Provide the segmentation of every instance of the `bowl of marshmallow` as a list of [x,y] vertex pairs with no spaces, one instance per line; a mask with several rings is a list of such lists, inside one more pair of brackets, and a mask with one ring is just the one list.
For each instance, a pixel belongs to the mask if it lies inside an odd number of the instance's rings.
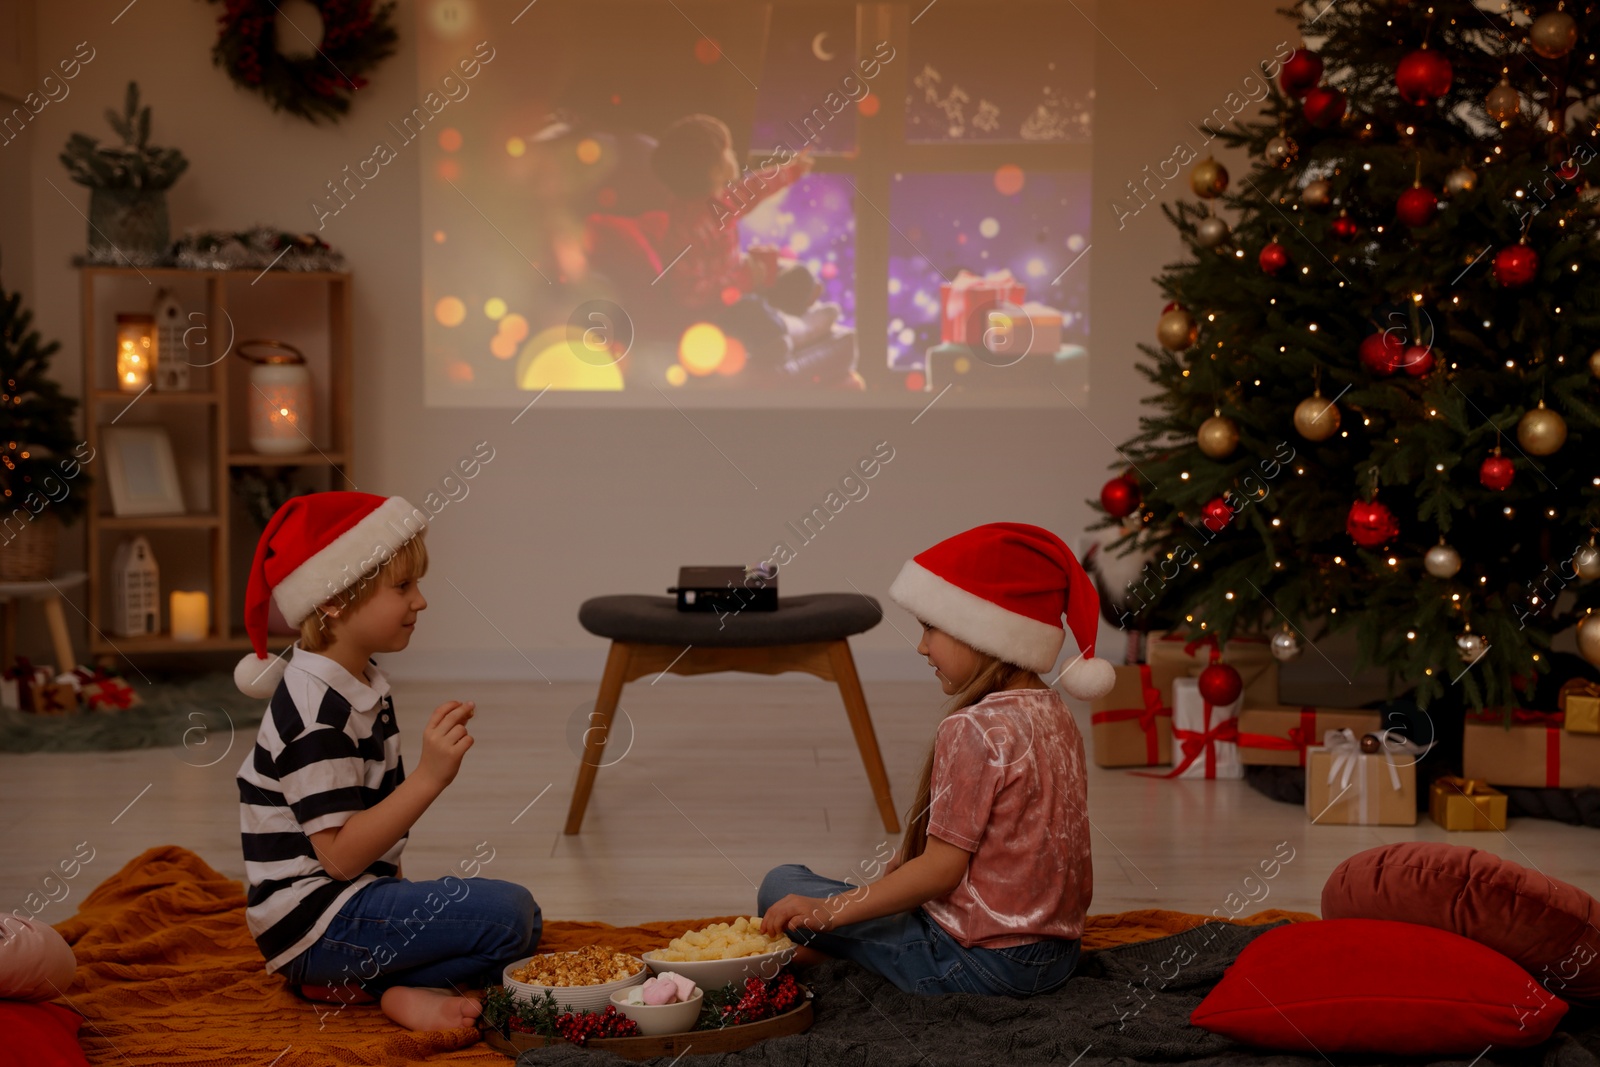
[[704,993],[693,981],[670,971],[664,971],[638,984],[612,993],[609,1000],[619,1012],[636,1023],[641,1036],[658,1036],[685,1032],[694,1029],[699,1019]]

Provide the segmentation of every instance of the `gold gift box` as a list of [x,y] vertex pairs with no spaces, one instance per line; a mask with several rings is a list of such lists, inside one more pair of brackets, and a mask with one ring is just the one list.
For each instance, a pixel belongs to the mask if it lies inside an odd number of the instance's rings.
[[1571,679],[1562,685],[1558,695],[1559,706],[1564,714],[1563,727],[1569,732],[1594,734],[1600,732],[1600,684],[1579,679]]
[[1435,780],[1431,787],[1429,811],[1432,820],[1448,831],[1505,830],[1507,823],[1508,796],[1481,780],[1447,776]]

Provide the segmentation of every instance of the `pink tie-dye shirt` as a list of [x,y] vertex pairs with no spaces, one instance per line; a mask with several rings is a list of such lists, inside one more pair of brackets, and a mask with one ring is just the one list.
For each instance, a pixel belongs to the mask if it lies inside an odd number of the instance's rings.
[[1080,939],[1092,893],[1092,871],[1083,740],[1066,704],[1052,689],[1004,690],[949,715],[937,729],[928,834],[972,853],[967,873],[953,892],[924,904],[926,912],[965,947],[1001,948],[1049,938]]

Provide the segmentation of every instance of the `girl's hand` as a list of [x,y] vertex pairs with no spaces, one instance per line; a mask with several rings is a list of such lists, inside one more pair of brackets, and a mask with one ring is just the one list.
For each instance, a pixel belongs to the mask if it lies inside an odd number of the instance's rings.
[[474,714],[475,705],[471,702],[450,701],[436,708],[424,730],[423,749],[417,772],[418,777],[428,781],[441,791],[454,780],[466,751],[472,747],[474,740],[467,732],[466,723]]
[[761,930],[769,937],[777,937],[793,929],[802,928],[820,932],[830,928],[832,916],[825,899],[792,894],[781,899],[766,911],[762,918]]

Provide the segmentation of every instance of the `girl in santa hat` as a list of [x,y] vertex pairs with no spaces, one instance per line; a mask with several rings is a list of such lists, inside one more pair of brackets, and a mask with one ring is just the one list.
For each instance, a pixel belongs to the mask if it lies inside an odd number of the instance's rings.
[[905,564],[889,595],[923,624],[918,652],[926,657],[949,700],[923,771],[900,853],[877,882],[857,885],[817,875],[805,866],[783,865],[768,873],[757,896],[766,934],[788,933],[799,945],[800,964],[836,957],[851,959],[910,993],[992,993],[1020,997],[1052,991],[1068,980],[1076,964],[1092,883],[1083,740],[1064,701],[1040,676],[1052,671],[1064,642],[1063,615],[1081,651],[1059,675],[1066,692],[1086,701],[1111,690],[1114,669],[1093,655],[1099,608],[1095,587],[1068,547],[1047,529],[1015,522],[977,527],[937,544]]

